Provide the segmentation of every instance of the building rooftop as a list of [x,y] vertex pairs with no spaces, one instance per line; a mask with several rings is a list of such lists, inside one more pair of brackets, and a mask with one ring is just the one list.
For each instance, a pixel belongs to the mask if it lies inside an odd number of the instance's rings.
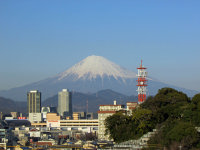
[[14,119],[12,120],[5,120],[6,124],[7,122],[8,127],[18,127],[23,126],[30,127],[31,125],[30,121],[23,119],[25,120],[20,120]]

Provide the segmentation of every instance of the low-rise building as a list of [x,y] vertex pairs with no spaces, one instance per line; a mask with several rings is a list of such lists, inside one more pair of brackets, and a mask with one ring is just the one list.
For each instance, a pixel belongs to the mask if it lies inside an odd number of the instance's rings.
[[41,131],[37,129],[32,129],[29,131],[30,137],[35,137],[40,138],[41,136]]
[[34,123],[38,122],[41,122],[42,120],[42,114],[40,113],[29,113],[29,121],[32,122],[36,122]]
[[57,113],[47,113],[47,122],[46,120],[47,124],[47,127],[51,128],[52,127],[60,127],[60,116],[57,115]]
[[80,114],[78,112],[74,112],[73,115],[73,120],[79,120],[80,118]]
[[55,113],[48,113],[47,115],[47,119],[46,123],[32,123],[31,125],[35,127],[46,127],[50,129],[61,129],[61,128],[67,131],[73,131],[75,130],[85,132],[95,132],[95,134],[98,130],[98,119],[86,119],[68,120],[61,120],[60,116],[59,116]]
[[20,115],[20,113],[18,112],[10,112],[11,116],[15,119],[17,119]]

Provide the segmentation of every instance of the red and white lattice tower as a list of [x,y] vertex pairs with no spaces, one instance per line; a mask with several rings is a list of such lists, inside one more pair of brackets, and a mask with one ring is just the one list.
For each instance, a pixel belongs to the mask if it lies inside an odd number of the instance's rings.
[[147,86],[147,81],[146,76],[147,78],[147,73],[146,69],[148,69],[143,66],[142,65],[142,61],[141,59],[141,64],[139,68],[136,69],[138,69],[138,73],[137,77],[138,75],[137,84],[138,90],[137,88],[138,94],[138,104],[139,104],[143,103],[146,99],[146,94],[147,88],[146,90]]

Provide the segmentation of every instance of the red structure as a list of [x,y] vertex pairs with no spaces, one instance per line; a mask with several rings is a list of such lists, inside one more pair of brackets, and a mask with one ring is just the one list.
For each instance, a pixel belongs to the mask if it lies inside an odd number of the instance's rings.
[[20,120],[28,119],[26,117],[18,117],[19,121]]
[[137,84],[138,90],[137,88],[138,94],[138,104],[139,104],[143,103],[146,99],[146,94],[147,88],[146,90],[147,85],[147,81],[146,76],[147,78],[147,73],[146,69],[148,69],[143,66],[142,65],[142,61],[141,59],[141,64],[139,68],[136,69],[138,69],[138,73],[137,77],[138,75]]

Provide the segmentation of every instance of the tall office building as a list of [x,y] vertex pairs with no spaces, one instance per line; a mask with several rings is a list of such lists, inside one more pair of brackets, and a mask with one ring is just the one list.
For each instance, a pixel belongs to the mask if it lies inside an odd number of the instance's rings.
[[62,91],[58,93],[58,112],[60,116],[64,117],[64,118],[68,116],[71,117],[72,117],[72,93],[67,90],[68,89],[63,89]]
[[40,113],[41,111],[41,93],[39,91],[35,90],[28,92],[27,95],[28,111],[28,113]]
[[29,120],[32,122],[40,122],[41,120],[41,94],[40,92],[36,90],[33,90],[27,93],[27,102],[28,108]]

